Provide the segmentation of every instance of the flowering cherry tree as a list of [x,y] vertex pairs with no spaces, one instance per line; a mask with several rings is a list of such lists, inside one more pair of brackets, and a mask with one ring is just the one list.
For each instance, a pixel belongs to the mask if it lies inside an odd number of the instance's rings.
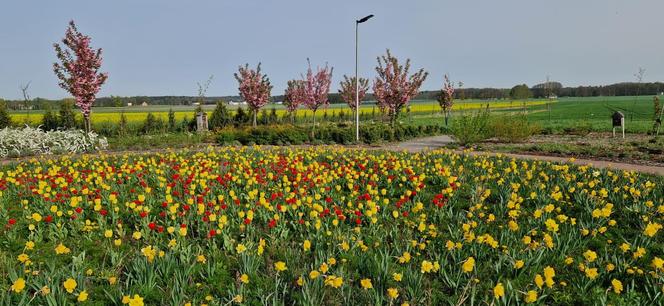
[[299,105],[303,103],[304,97],[304,80],[291,80],[286,84],[288,84],[284,95],[284,103],[291,118],[291,121],[294,122],[295,115],[294,113],[299,106]]
[[410,64],[410,59],[407,59],[405,65],[400,65],[397,58],[392,55],[388,49],[387,54],[378,58],[378,65],[376,69],[378,75],[375,80],[373,86],[374,95],[381,109],[385,109],[388,113],[392,126],[394,124],[403,107],[407,105],[411,99],[418,94],[419,88],[428,75],[422,68],[417,72],[409,76]]
[[441,91],[438,96],[438,101],[441,108],[444,113],[445,117],[445,125],[448,126],[448,121],[453,105],[453,96],[455,89],[453,84],[450,80],[447,74],[444,76],[444,80],[443,87]]
[[257,116],[258,110],[269,102],[272,86],[267,76],[267,75],[261,73],[261,64],[259,63],[256,70],[249,68],[248,64],[239,67],[238,73],[234,73],[235,77],[239,83],[239,89],[240,95],[246,102],[253,113],[253,126],[256,127],[257,123]]
[[363,78],[359,78],[359,87],[356,87],[357,82],[355,77],[350,78],[344,75],[344,80],[340,84],[340,88],[339,92],[343,100],[347,103],[350,108],[354,111],[356,110],[356,89],[358,89],[357,95],[358,99],[358,103],[361,104],[364,99],[369,86],[368,79]]
[[329,103],[328,94],[331,83],[333,67],[332,69],[326,64],[324,68],[318,67],[316,73],[313,72],[309,61],[309,65],[306,76],[303,76],[302,85],[303,85],[302,100],[303,104],[308,108],[313,111],[313,124],[312,135],[315,128],[316,111],[322,106],[327,106]]
[[80,109],[84,117],[86,133],[91,130],[90,115],[92,106],[101,87],[107,79],[108,74],[99,72],[102,62],[102,49],[94,49],[90,46],[91,38],[79,32],[73,20],[69,24],[62,42],[63,46],[57,43],[53,44],[60,63],[53,63],[54,72],[60,81],[59,86],[68,91],[76,100],[76,104]]

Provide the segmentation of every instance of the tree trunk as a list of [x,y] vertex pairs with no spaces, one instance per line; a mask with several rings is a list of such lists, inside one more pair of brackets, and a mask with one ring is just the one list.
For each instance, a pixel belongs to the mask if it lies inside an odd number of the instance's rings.
[[315,133],[316,117],[316,110],[314,110],[313,113],[313,122],[311,136],[313,140],[315,137]]
[[444,118],[445,120],[445,124],[446,128],[448,125],[449,113],[447,110],[445,113],[445,118]]
[[90,132],[91,130],[91,124],[89,115],[85,116],[84,117],[84,127],[86,134]]
[[257,114],[258,110],[257,109],[253,109],[253,126],[254,128],[257,127]]

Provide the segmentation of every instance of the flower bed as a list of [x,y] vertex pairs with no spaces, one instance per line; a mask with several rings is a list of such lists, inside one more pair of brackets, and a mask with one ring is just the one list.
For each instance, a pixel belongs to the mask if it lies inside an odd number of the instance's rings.
[[664,229],[664,179],[627,172],[617,172],[543,162],[512,160],[504,157],[462,156],[440,150],[416,154],[319,147],[305,149],[228,147],[219,150],[143,155],[109,156],[23,162],[0,171],[0,304],[14,305],[25,303],[63,305],[80,301],[100,304],[159,305],[224,305],[228,304],[275,305],[399,305],[496,304],[591,304],[638,305],[659,303],[664,290]]

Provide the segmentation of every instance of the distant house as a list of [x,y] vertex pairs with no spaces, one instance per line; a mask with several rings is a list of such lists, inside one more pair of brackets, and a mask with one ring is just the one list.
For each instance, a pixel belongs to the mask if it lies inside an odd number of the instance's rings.
[[195,106],[200,106],[200,103],[198,102],[193,102],[192,105]]
[[148,103],[144,101],[145,102],[142,102],[141,106],[145,107],[148,106]]
[[128,102],[127,105],[128,106],[130,107],[134,105],[133,104],[132,102]]

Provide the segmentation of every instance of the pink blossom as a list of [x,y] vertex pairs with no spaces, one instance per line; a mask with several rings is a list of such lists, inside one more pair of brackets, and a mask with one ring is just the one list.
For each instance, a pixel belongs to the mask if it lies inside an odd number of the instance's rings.
[[90,131],[90,118],[91,108],[101,87],[108,78],[108,74],[98,72],[102,64],[101,48],[95,50],[90,47],[91,37],[82,34],[78,31],[73,20],[70,22],[62,42],[67,49],[63,49],[58,43],[54,44],[57,56],[61,63],[54,63],[54,72],[60,81],[59,85],[70,93],[76,99],[76,105],[80,108],[86,123],[86,130]]

